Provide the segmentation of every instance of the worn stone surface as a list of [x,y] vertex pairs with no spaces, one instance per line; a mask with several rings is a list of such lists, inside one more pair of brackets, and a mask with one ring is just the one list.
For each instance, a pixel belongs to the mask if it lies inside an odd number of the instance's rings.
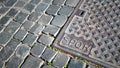
[[57,53],[57,52],[51,49],[47,48],[46,49],[45,51],[41,57],[45,60],[49,62],[51,62],[53,58],[54,58]]
[[34,24],[34,22],[29,21],[25,21],[22,27],[26,30],[29,31],[32,27]]
[[44,44],[48,46],[50,46],[52,43],[54,39],[54,38],[44,34],[42,34],[38,40],[39,42]]
[[53,0],[52,4],[53,3],[55,5],[63,5],[65,2],[65,0]]
[[38,12],[43,12],[47,9],[48,5],[49,4],[41,3],[40,3],[35,10]]
[[25,61],[24,62],[22,66],[20,67],[23,68],[29,68],[27,67],[32,68],[39,68],[43,65],[44,61],[41,59],[39,59],[30,55],[29,55]]
[[56,67],[46,65],[41,68],[54,68]]
[[54,0],[42,0],[42,2],[47,3],[48,3],[48,4],[52,2]]
[[64,68],[65,66],[68,62],[70,58],[70,57],[67,56],[63,54],[60,53],[58,54],[57,55],[53,61],[53,65],[58,68]]
[[27,11],[31,12],[34,8],[35,6],[30,3],[29,3],[24,7]]
[[34,4],[38,4],[41,0],[31,0],[30,3]]
[[17,10],[12,8],[7,14],[8,16],[13,17],[17,14],[18,11]]
[[86,67],[86,63],[83,62],[79,60],[71,59],[69,64],[68,67],[69,68],[85,68]]
[[32,49],[31,50],[32,55],[37,56],[35,57],[40,57],[45,50],[46,48],[47,47],[41,44],[37,43],[36,43]]
[[67,19],[67,17],[66,16],[59,15],[55,16],[55,17],[51,23],[51,24],[56,26],[61,27],[66,23]]
[[37,36],[30,34],[29,33],[23,41],[24,44],[29,44],[27,45],[32,46],[35,42],[37,38]]
[[16,2],[15,7],[19,7],[22,8],[25,4],[25,2],[23,1],[17,1],[17,4]]
[[49,33],[54,36],[56,36],[58,33],[60,29],[60,28],[57,27],[52,25],[47,25],[49,26],[45,27],[46,28],[42,31],[45,33]]
[[80,0],[67,0],[66,2],[66,6],[67,5],[74,7],[77,5]]
[[7,25],[7,23],[10,18],[6,16],[5,16],[0,19],[0,23],[3,27],[6,23]]

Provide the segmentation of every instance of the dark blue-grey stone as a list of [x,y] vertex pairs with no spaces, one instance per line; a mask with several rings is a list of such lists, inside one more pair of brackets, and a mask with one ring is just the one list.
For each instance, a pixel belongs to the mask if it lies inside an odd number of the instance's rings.
[[47,3],[51,3],[53,1],[51,0],[42,0],[42,2]]
[[5,16],[0,19],[0,23],[2,26],[6,24],[10,18],[6,16]]
[[53,0],[52,4],[56,5],[60,5],[60,6],[64,4],[65,2],[65,0]]
[[47,10],[48,5],[44,3],[40,3],[35,10],[35,11],[40,12],[44,12],[45,10],[46,8]]
[[16,9],[12,8],[7,14],[8,16],[13,17],[17,14],[18,11]]
[[24,8],[30,12],[32,12],[32,10],[33,10],[35,6],[30,3],[28,3]]
[[16,2],[15,7],[19,7],[22,8],[25,4],[25,2],[23,1],[17,1],[17,4]]
[[33,25],[35,23],[30,21],[25,21],[22,27],[26,30],[29,31]]
[[34,4],[38,4],[41,0],[31,0],[30,3]]
[[9,8],[5,7],[1,7],[0,10],[0,14],[2,14],[6,13]]
[[11,7],[17,0],[8,0],[5,4],[5,6]]

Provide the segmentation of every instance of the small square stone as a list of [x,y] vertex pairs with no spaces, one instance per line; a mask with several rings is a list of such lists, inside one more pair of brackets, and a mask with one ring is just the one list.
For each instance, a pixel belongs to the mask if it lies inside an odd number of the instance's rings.
[[53,58],[54,58],[57,53],[57,52],[52,50],[52,49],[47,48],[41,57],[45,60],[49,62],[51,62]]
[[22,29],[20,29],[15,35],[14,37],[17,39],[19,39],[21,41],[26,37],[27,33],[28,32]]
[[16,16],[15,20],[20,23],[24,23],[23,22],[26,18],[28,14],[21,12]]
[[29,31],[32,27],[34,23],[35,22],[28,21],[26,21],[24,22],[22,27],[26,30]]
[[2,14],[6,13],[9,8],[5,7],[1,7],[0,10],[0,14]]
[[41,13],[34,11],[36,12],[32,12],[28,17],[28,20],[31,21],[35,22],[35,21],[39,20],[38,19],[41,15]]
[[58,13],[61,15],[70,16],[74,9],[75,8],[73,8],[69,6],[63,6],[59,11]]
[[60,29],[61,28],[51,25],[46,26],[48,27],[44,27],[46,28],[42,31],[45,33],[50,33],[51,35],[56,36],[58,33]]
[[16,2],[15,7],[22,7],[26,4],[25,3],[24,1],[17,1],[17,4]]
[[37,38],[38,37],[31,34],[28,34],[24,40],[23,41],[24,44],[29,44],[27,45],[32,46],[35,42]]
[[7,14],[8,16],[13,17],[17,14],[18,11],[17,10],[12,8]]
[[44,3],[40,3],[35,10],[38,12],[44,12],[45,10],[46,8],[47,10],[48,5]]
[[74,7],[78,4],[80,0],[67,0],[66,3],[66,5]]
[[67,17],[66,16],[56,15],[52,22],[51,23],[51,24],[56,26],[61,27],[66,23],[67,19]]
[[41,43],[46,44],[44,45],[50,46],[52,43],[54,39],[53,37],[43,34],[42,34],[39,39],[38,41]]
[[69,68],[86,68],[86,63],[83,62],[79,60],[73,59],[71,59],[69,64],[68,67]]
[[41,0],[31,0],[30,3],[34,4],[38,4]]
[[28,3],[24,8],[30,12],[32,12],[32,10],[33,10],[35,6],[30,3]]
[[51,0],[42,0],[42,2],[47,3],[51,3],[53,1]]
[[60,5],[60,6],[64,4],[65,2],[65,0],[53,0],[52,4],[53,3],[55,5]]
[[58,68],[64,68],[65,66],[68,62],[70,58],[70,57],[67,56],[63,54],[58,53],[60,54],[57,54],[57,55],[53,61],[53,65]]
[[5,32],[1,32],[0,35],[0,44],[2,45],[6,44],[11,37],[11,35],[7,32],[3,31]]
[[7,0],[9,1],[5,2],[5,6],[11,7],[17,0]]
[[44,24],[45,25],[50,24],[50,23],[53,18],[53,16],[47,15],[43,14],[45,15],[42,15],[38,22],[40,24]]
[[30,32],[36,34],[34,35],[39,35],[42,31],[44,28],[45,27],[41,24],[37,24],[37,22],[30,30]]
[[7,21],[11,18],[9,17],[5,16],[0,19],[0,24],[3,26],[9,22]]
[[56,15],[57,13],[60,8],[59,6],[55,5],[50,5],[48,9],[46,11],[47,14]]
[[41,59],[39,59],[30,55],[29,55],[21,67],[22,68],[29,68],[27,67],[32,68],[41,68],[42,64],[43,66],[44,61]]
[[32,49],[31,51],[32,55],[37,56],[35,57],[40,57],[45,50],[46,48],[47,47],[41,44],[37,43],[36,43]]
[[12,35],[18,30],[19,27],[20,29],[20,24],[17,22],[11,21],[10,24],[9,23],[5,30],[7,32]]

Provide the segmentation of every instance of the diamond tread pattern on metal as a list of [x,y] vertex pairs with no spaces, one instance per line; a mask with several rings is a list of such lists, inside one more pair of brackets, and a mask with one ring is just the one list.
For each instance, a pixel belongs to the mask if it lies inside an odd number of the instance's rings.
[[55,46],[66,51],[75,55],[77,55],[81,57],[85,58],[93,62],[97,63],[106,67],[110,67],[111,66],[116,67],[120,67],[120,0],[84,0],[81,4],[79,8],[73,15],[73,16],[69,22],[67,22],[60,34],[58,36],[54,43],[54,47]]

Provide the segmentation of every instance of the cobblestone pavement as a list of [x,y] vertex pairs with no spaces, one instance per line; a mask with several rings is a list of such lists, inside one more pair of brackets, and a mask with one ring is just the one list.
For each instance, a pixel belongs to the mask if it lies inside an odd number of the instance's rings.
[[69,19],[79,3],[84,0],[0,0],[0,68],[97,68],[102,68],[102,66],[97,65],[86,60],[82,58],[76,56],[72,56],[72,55],[65,52],[54,47],[53,48],[53,44],[56,39],[58,35],[61,31],[64,26]]

